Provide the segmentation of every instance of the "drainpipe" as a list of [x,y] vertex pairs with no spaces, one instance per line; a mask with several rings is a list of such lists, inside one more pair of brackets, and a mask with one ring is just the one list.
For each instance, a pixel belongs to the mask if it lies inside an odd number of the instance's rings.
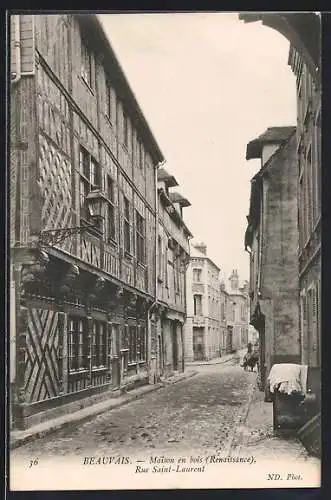
[[[157,294],[158,290],[157,280],[158,278],[157,274],[158,252],[158,226],[159,222],[158,219],[159,215],[158,206],[158,202],[157,179],[157,169],[164,165],[165,161],[164,160],[160,162],[155,166],[155,183],[154,187],[155,197],[155,232],[154,236],[155,240],[155,254],[154,265],[155,269],[154,290],[154,300],[148,310],[148,318],[150,322],[150,316],[158,302]],[[149,354],[151,350],[151,336],[149,336]],[[150,359],[150,367],[151,365],[151,357]]]
[[20,16],[15,14],[14,19],[14,46],[15,50],[16,70],[16,74],[15,78],[11,80],[11,83],[18,83],[21,78],[21,50],[20,29]]

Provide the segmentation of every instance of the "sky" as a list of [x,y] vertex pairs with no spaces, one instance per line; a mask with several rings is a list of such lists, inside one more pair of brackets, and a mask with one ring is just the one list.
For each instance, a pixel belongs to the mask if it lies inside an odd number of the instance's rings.
[[271,126],[296,125],[295,78],[288,64],[289,42],[277,32],[259,23],[246,23],[239,21],[237,13],[198,13],[140,14],[104,14],[99,17],[133,91],[166,160],[165,169],[176,177],[179,185],[176,189],[191,202],[191,206],[184,209],[184,219],[194,236],[193,242],[204,242],[207,246],[207,254],[221,269],[221,278],[227,281],[232,269],[238,269],[241,280],[249,279],[249,254],[244,251],[244,236],[250,196],[250,180],[260,167],[259,160],[245,161],[246,144]]

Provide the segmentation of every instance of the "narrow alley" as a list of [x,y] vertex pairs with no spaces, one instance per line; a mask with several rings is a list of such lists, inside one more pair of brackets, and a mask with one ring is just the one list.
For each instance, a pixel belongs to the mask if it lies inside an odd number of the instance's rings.
[[230,363],[199,366],[197,375],[184,381],[166,386],[126,405],[99,415],[90,420],[75,426],[65,428],[12,451],[12,460],[16,456],[36,456],[40,458],[54,456],[81,455],[87,453],[94,455],[114,454],[118,453],[131,455],[148,452],[163,453],[174,451],[192,452],[215,451],[226,452],[235,431],[235,422],[246,405],[257,373],[246,372],[236,364]]

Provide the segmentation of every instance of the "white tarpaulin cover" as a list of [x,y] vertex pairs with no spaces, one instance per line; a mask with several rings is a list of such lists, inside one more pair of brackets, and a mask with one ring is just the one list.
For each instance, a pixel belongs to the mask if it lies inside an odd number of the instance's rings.
[[278,391],[289,395],[295,393],[305,395],[307,390],[307,375],[308,367],[307,365],[303,365],[288,363],[284,363],[282,364],[275,364],[271,369],[268,377],[268,381],[270,385],[270,392],[274,392],[277,388]]

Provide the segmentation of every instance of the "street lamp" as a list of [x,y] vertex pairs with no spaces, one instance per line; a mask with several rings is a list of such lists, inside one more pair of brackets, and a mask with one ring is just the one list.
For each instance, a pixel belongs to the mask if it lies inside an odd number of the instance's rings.
[[103,231],[103,225],[104,217],[103,212],[103,207],[106,201],[107,201],[104,195],[100,189],[96,189],[98,190],[93,190],[87,195],[86,200],[87,205],[91,219],[95,222],[95,227],[101,231]]

